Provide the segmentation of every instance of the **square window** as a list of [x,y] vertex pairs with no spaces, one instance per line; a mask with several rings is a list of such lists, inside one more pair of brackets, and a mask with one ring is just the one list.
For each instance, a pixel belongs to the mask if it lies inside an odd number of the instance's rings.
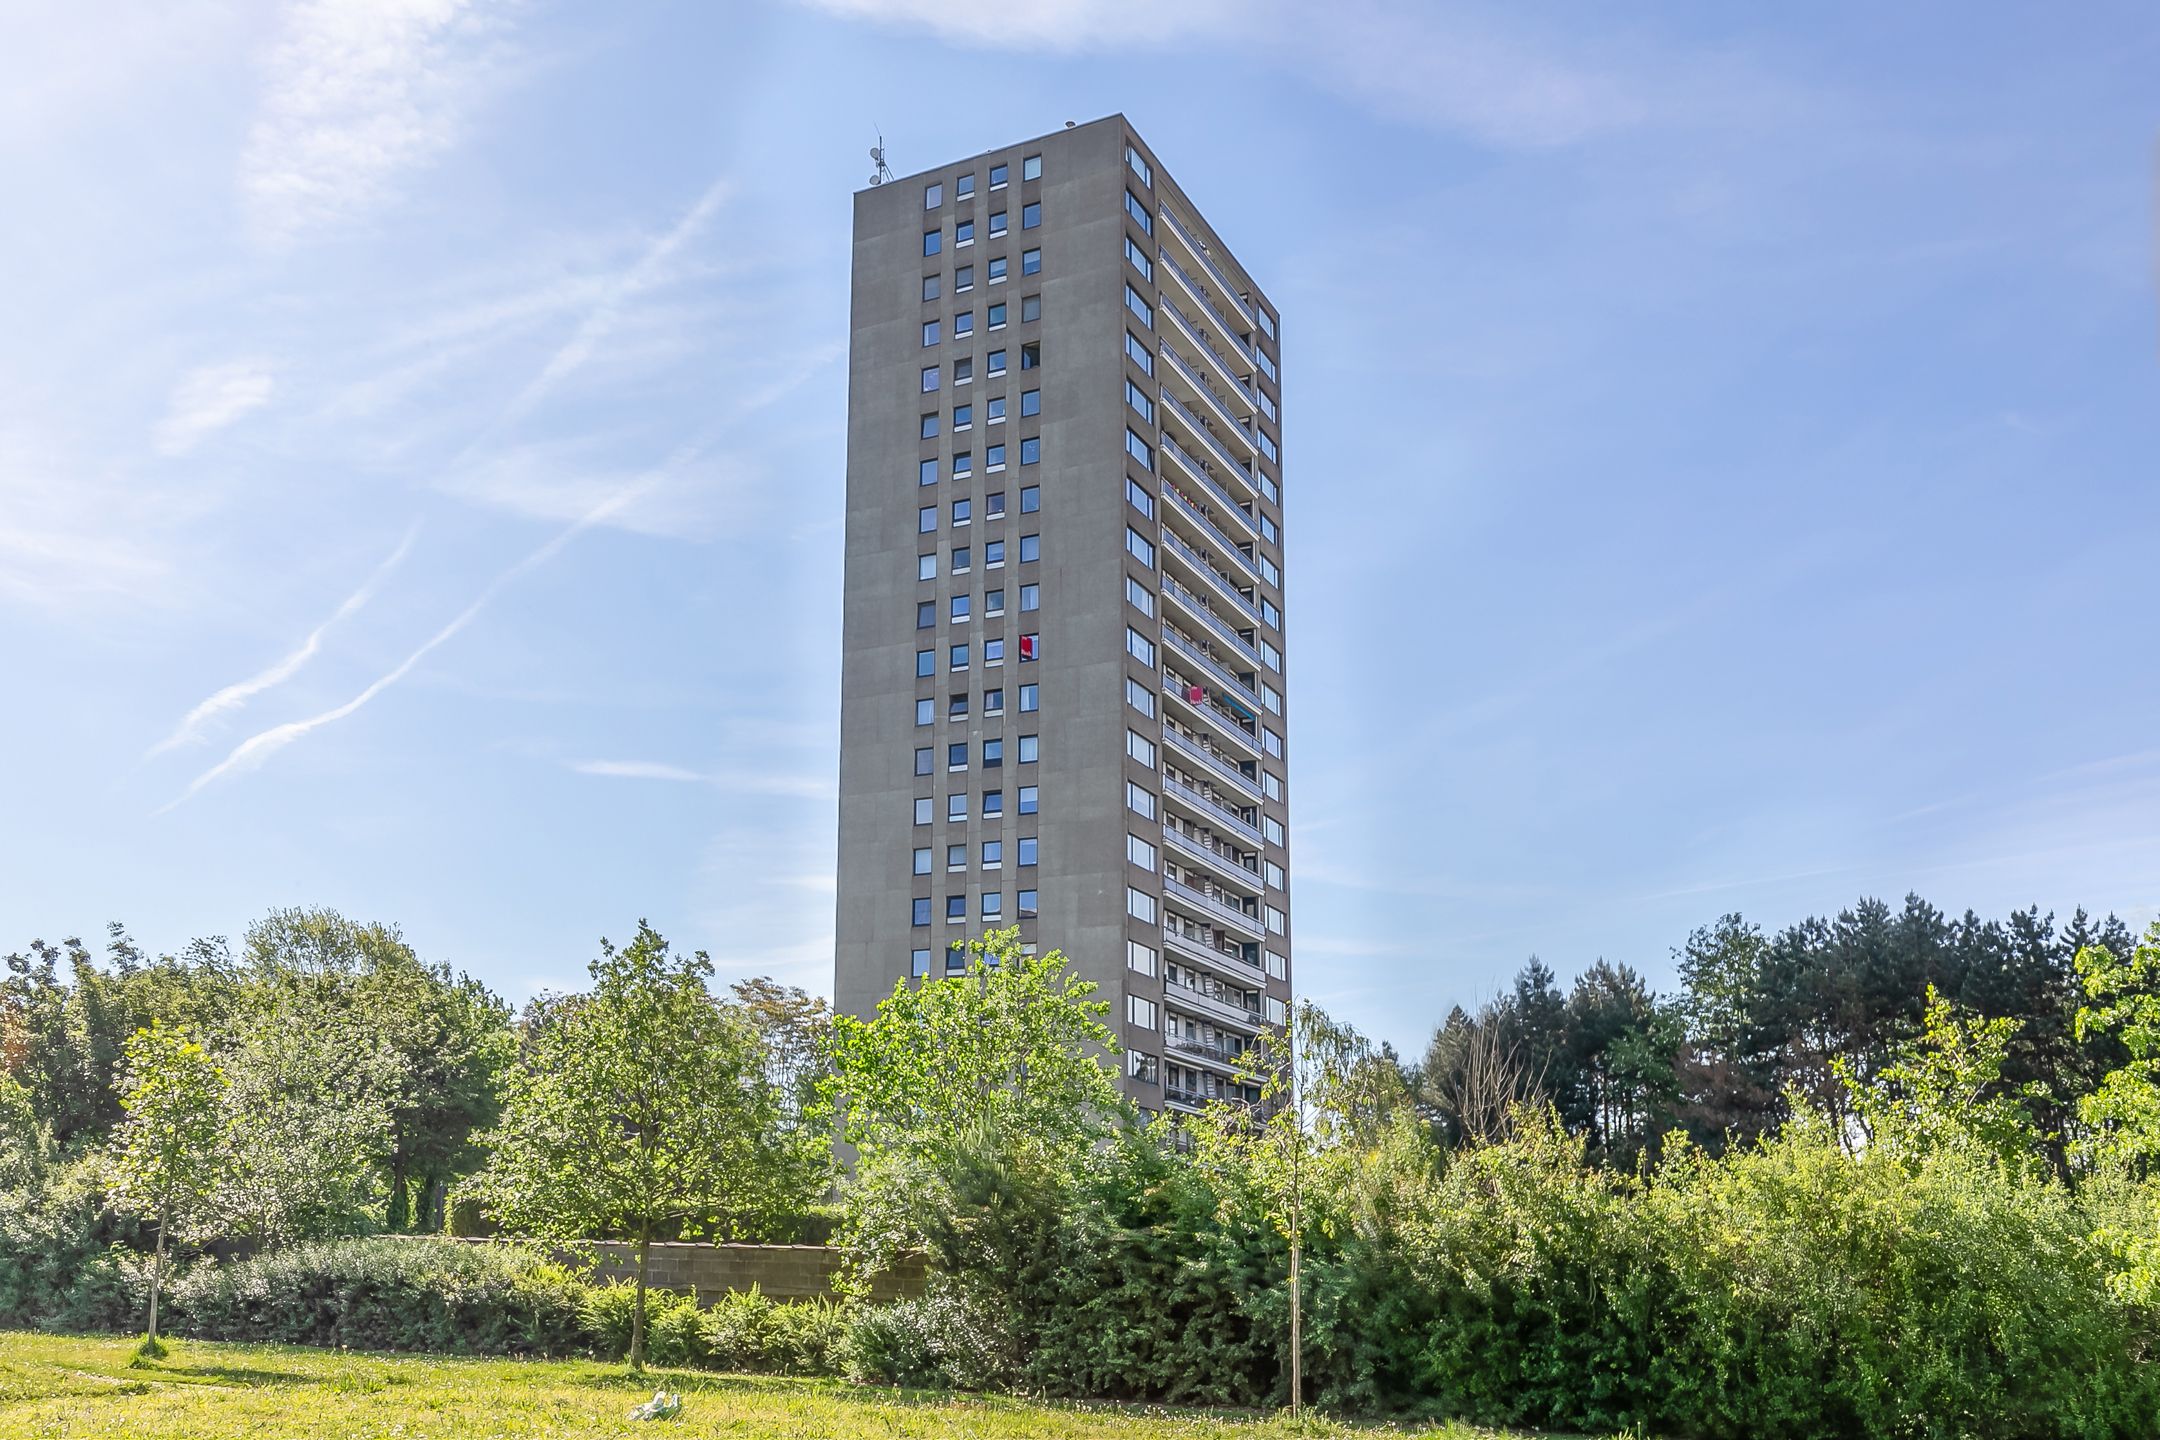
[[933,773],[933,750],[929,747],[918,747],[914,753],[914,775],[925,776]]
[[970,616],[971,596],[963,593],[950,597],[950,618],[955,622],[965,622]]
[[931,873],[932,865],[932,850],[928,847],[918,847],[913,850],[913,873],[917,875],[925,875]]
[[1037,684],[1030,683],[1019,687],[1019,708],[1022,713],[1032,713],[1037,711],[1039,707],[1038,702],[1039,688]]
[[987,403],[988,409],[987,418],[988,423],[1000,423],[1006,418],[1006,399],[1003,395],[990,399]]
[[1003,815],[1003,794],[1001,790],[987,790],[983,795],[982,813],[985,817]]
[[918,555],[918,581],[934,580],[937,575],[937,557],[935,553]]
[[963,772],[968,768],[969,746],[964,742],[957,742],[948,745],[947,767],[949,772]]
[[1003,256],[993,258],[988,261],[988,281],[993,284],[1001,283],[1007,278],[1008,268],[1008,260]]
[[917,664],[916,673],[919,678],[931,676],[935,674],[935,654],[934,650],[917,651]]
[[942,184],[933,182],[926,186],[924,194],[924,206],[925,210],[938,208],[942,203]]
[[956,478],[964,477],[972,473],[972,451],[961,451],[954,456],[953,467],[953,473]]
[[985,840],[981,847],[981,859],[984,869],[1001,868],[1003,846],[1001,840]]
[[970,548],[966,546],[955,546],[952,551],[952,573],[957,574],[966,573],[971,569]]
[[1024,889],[1018,892],[1017,899],[1018,914],[1023,918],[1037,917],[1039,910],[1038,892],[1034,889]]
[[989,183],[992,190],[1004,187],[1007,183],[1008,166],[1004,164],[992,166],[989,173]]
[[930,922],[930,907],[931,903],[928,897],[917,897],[912,902],[912,926],[927,926]]
[[949,821],[965,820],[968,815],[968,796],[964,793],[948,795],[947,817]]
[[1039,536],[1035,535],[1021,536],[1019,560],[1024,563],[1038,560],[1040,547]]
[[985,769],[994,768],[1002,768],[1003,748],[1002,739],[993,738],[983,741],[983,764]]
[[966,198],[972,196],[975,190],[975,175],[971,172],[957,177],[955,190],[956,198]]
[[1039,294],[1023,297],[1020,317],[1023,323],[1036,321],[1040,319],[1041,309],[1041,298]]
[[1039,462],[1040,454],[1040,437],[1029,437],[1021,440],[1019,450],[1019,463],[1023,466],[1033,465]]
[[1038,837],[1022,837],[1017,842],[1017,863],[1021,866],[1033,866],[1037,864],[1038,844]]
[[1001,715],[1004,710],[1004,692],[1002,688],[992,688],[984,691],[984,715]]
[[939,389],[940,377],[939,367],[935,366],[924,367],[921,373],[921,388],[924,393],[933,393]]
[[1001,348],[988,353],[987,376],[996,377],[1005,374],[1007,369],[1007,352]]
[[931,320],[923,323],[921,329],[921,343],[923,347],[931,347],[937,345],[940,341],[940,322],[936,320]]
[[1020,611],[1025,612],[1031,612],[1039,609],[1039,584],[1030,583],[1020,586]]
[[1004,657],[1004,638],[998,637],[985,640],[983,644],[984,662],[986,666],[1002,665]]
[[1018,793],[1018,813],[1024,815],[1038,813],[1038,786],[1021,786]]
[[1030,370],[1040,367],[1040,342],[1030,342],[1022,346],[1020,368],[1024,371]]
[[[1005,492],[994,492],[985,497],[986,517],[994,518],[1003,516],[1006,512]],[[991,447],[995,450],[1002,450],[1002,447]]]
[[1023,206],[1021,226],[1023,230],[1038,228],[1041,223],[1041,202],[1031,202]]
[[923,797],[915,800],[914,805],[914,824],[921,826],[926,826],[932,824],[933,814],[933,803],[930,797]]
[[1002,892],[985,892],[980,898],[980,913],[983,920],[991,921],[1002,917]]
[[974,327],[972,311],[962,312],[954,317],[954,333],[956,337],[971,335]]
[[1007,211],[993,212],[989,218],[989,228],[988,232],[992,237],[1001,236],[1007,233]]
[[1022,180],[1038,180],[1042,173],[1042,159],[1041,154],[1024,157],[1023,163]]
[[969,646],[964,643],[950,646],[948,669],[954,671],[963,671],[969,668]]
[[1042,263],[1040,247],[1022,252],[1022,275],[1034,275],[1040,272]]
[[964,357],[955,360],[952,367],[955,385],[970,383],[973,377],[972,357]]
[[[1020,494],[1020,514],[1037,513],[1040,507],[1039,487],[1035,486],[1022,487]],[[930,559],[934,561],[934,557],[925,557]]]
[[922,415],[920,423],[920,438],[930,439],[938,437],[940,426],[940,415],[934,411]]
[[949,696],[948,718],[965,718],[969,711],[969,695],[963,691]]
[[928,601],[918,602],[916,624],[916,628],[921,629],[933,628],[936,622],[934,602]]
[[948,948],[945,960],[945,969],[948,975],[965,972],[968,963],[966,950],[958,948]]
[[[993,330],[1004,327],[1007,322],[1007,305],[1001,302],[988,307],[986,322],[988,327]],[[961,333],[956,328],[956,333]]]
[[1040,655],[1039,635],[1032,633],[1020,635],[1019,642],[1019,658],[1023,663],[1038,660]]
[[946,867],[949,872],[964,871],[967,867],[967,850],[964,844],[955,843],[947,845],[946,856]]
[[974,267],[970,265],[963,265],[956,268],[955,273],[955,294],[970,292],[974,287]]
[[1000,589],[989,589],[985,595],[985,617],[993,617],[1002,615],[1004,608],[1004,591]]
[[919,533],[934,533],[937,528],[937,506],[920,507],[918,516],[919,528]]
[[946,902],[946,917],[948,922],[966,919],[966,896],[962,895],[948,895]]
[[935,717],[934,700],[927,698],[916,700],[916,715],[915,722],[917,726],[927,726],[933,723]]
[[974,222],[970,220],[956,222],[955,231],[955,242],[956,248],[973,244],[974,237]]
[[922,277],[921,299],[925,301],[934,301],[940,297],[940,275],[933,273]]
[[1028,417],[1039,415],[1041,408],[1040,390],[1027,390],[1022,393],[1020,398],[1021,406],[1021,416]]
[[918,471],[918,484],[924,486],[936,484],[938,476],[937,471],[937,462],[935,458],[928,458],[920,461]]
[[1037,735],[1023,735],[1018,737],[1017,758],[1019,764],[1037,763],[1039,739]]
[[926,978],[930,971],[930,962],[932,951],[928,948],[916,948],[911,951],[910,972],[912,978]]
[[941,230],[935,229],[924,232],[922,254],[927,257],[941,253],[942,245]]
[[973,408],[971,404],[961,404],[955,406],[953,412],[953,428],[956,433],[969,430],[972,426],[972,414]]
[[993,540],[985,543],[984,549],[986,568],[1001,568],[1005,561],[1005,542],[1001,540]]

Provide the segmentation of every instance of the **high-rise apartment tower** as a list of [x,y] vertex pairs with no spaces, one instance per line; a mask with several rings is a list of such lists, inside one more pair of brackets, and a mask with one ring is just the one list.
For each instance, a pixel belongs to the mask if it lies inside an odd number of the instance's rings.
[[1274,307],[1121,114],[866,188],[855,196],[848,442],[836,1006],[865,1015],[903,978],[945,974],[955,939],[1015,923],[1027,944],[1063,950],[1112,1004],[1130,1093],[1144,1108],[1176,1110],[1237,1093],[1238,1054],[1286,1012],[1290,971],[1278,317]]

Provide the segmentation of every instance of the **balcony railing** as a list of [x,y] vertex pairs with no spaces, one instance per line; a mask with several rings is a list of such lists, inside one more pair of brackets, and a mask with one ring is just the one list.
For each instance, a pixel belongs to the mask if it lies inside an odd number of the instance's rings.
[[1260,707],[1258,696],[1250,686],[1201,648],[1199,644],[1181,635],[1166,622],[1162,631],[1162,639],[1182,655],[1196,664],[1229,689],[1241,700],[1248,702],[1256,724]]
[[1251,307],[1245,300],[1236,285],[1213,259],[1206,246],[1195,236],[1168,209],[1161,209],[1157,212],[1170,229],[1185,245],[1214,281],[1224,302],[1234,308],[1249,329],[1256,325]]
[[[1186,834],[1167,822],[1164,827],[1166,837],[1173,846],[1195,857],[1201,862],[1220,872],[1248,876],[1256,882],[1261,878],[1257,865],[1248,866],[1234,854],[1227,854],[1200,840]],[[1260,888],[1256,883],[1255,892]]]
[[1206,338],[1201,329],[1165,298],[1158,307],[1170,315],[1177,326],[1213,363],[1219,376],[1228,383],[1234,395],[1245,402],[1249,413],[1256,414],[1260,411],[1259,398],[1244,378],[1239,375],[1233,361],[1219,352]]
[[1233,811],[1200,791],[1164,774],[1162,780],[1167,794],[1202,811],[1210,822],[1220,826],[1258,846],[1264,844],[1262,832]]
[[1205,512],[1174,485],[1165,481],[1164,494],[1172,503],[1172,507],[1185,515],[1232,560],[1257,584],[1258,572],[1252,560],[1238,548],[1238,543],[1221,530]]
[[1209,1018],[1226,1020],[1231,1024],[1257,1027],[1265,1023],[1261,1010],[1248,1007],[1245,1003],[1176,982],[1165,982],[1165,1003],[1199,1010]]
[[1262,798],[1258,781],[1245,775],[1231,762],[1178,731],[1165,725],[1164,738],[1173,748],[1205,765],[1220,778],[1224,779],[1248,794],[1256,803]]
[[1166,1047],[1234,1070],[1245,1068],[1245,1052],[1192,1039],[1166,1037]]
[[1240,751],[1250,755],[1256,762],[1262,759],[1258,738],[1215,699],[1193,700],[1189,691],[1195,682],[1175,672],[1166,659],[1163,690],[1171,699],[1188,708],[1207,729],[1200,737],[1203,742],[1212,737],[1227,739]]
[[[1247,448],[1257,455],[1257,443],[1238,421],[1227,405],[1201,380],[1191,364],[1165,343],[1160,348],[1160,353],[1171,361],[1173,366],[1198,395],[1205,397],[1229,430],[1243,441]],[[1212,431],[1201,425],[1196,412],[1173,397],[1168,397],[1178,413],[1203,430],[1203,439],[1220,453],[1233,468],[1242,469],[1245,465],[1233,457]]]
[[1257,526],[1251,514],[1244,506],[1208,469],[1202,462],[1176,443],[1165,429],[1161,435],[1161,449],[1174,458],[1185,472],[1227,508],[1246,531],[1256,539],[1258,535]]
[[1208,942],[1188,937],[1166,926],[1162,932],[1165,947],[1182,955],[1198,964],[1208,966],[1235,978],[1248,979],[1256,986],[1264,986],[1265,980],[1260,968],[1243,960],[1241,956],[1222,950]]
[[1188,612],[1196,615],[1222,640],[1236,651],[1241,657],[1250,660],[1256,667],[1261,663],[1257,651],[1233,626],[1216,614],[1203,598],[1165,574],[1161,579],[1163,591],[1178,600]]
[[1250,915],[1182,882],[1171,879],[1166,876],[1163,881],[1166,901],[1174,897],[1181,903],[1198,908],[1206,915],[1227,921],[1235,927],[1248,931],[1256,939],[1262,938],[1264,933],[1261,920],[1255,915]]
[[1163,1092],[1166,1103],[1185,1106],[1195,1110],[1203,1109],[1208,1102],[1208,1098],[1199,1092],[1176,1086],[1165,1086]]
[[1252,602],[1240,593],[1228,578],[1174,532],[1164,528],[1161,533],[1162,543],[1211,582],[1220,596],[1257,624],[1262,618]]
[[1209,300],[1207,292],[1200,281],[1172,259],[1167,249],[1158,246],[1158,263],[1166,267],[1192,297],[1198,307],[1208,319],[1212,319],[1222,333],[1248,362],[1257,368],[1258,363],[1254,348],[1233,323]]

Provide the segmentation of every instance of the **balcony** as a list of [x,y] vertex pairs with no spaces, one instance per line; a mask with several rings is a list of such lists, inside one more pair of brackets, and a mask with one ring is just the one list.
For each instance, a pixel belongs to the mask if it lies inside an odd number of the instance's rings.
[[1258,847],[1264,845],[1262,832],[1242,819],[1236,812],[1192,787],[1165,774],[1162,778],[1166,797],[1185,804],[1206,822],[1224,829]]
[[1257,540],[1258,532],[1253,516],[1246,507],[1249,501],[1241,501],[1219,481],[1206,464],[1176,443],[1166,429],[1161,433],[1160,448],[1177,461],[1181,469],[1215,499],[1220,501],[1240,527]]
[[1169,510],[1180,515],[1194,527],[1205,543],[1220,547],[1219,553],[1233,561],[1256,586],[1260,577],[1253,561],[1239,548],[1239,542],[1234,541],[1215,524],[1207,512],[1164,476],[1163,495],[1171,502]]
[[1250,661],[1257,668],[1261,663],[1257,651],[1231,624],[1215,613],[1207,601],[1165,574],[1161,578],[1162,589],[1211,630],[1216,638],[1231,647],[1240,658]]
[[1247,419],[1260,412],[1259,398],[1244,377],[1239,374],[1231,359],[1221,354],[1206,338],[1198,326],[1167,300],[1163,298],[1158,308],[1170,315],[1176,326],[1226,383],[1232,397],[1243,402]]
[[1186,1089],[1182,1087],[1166,1086],[1163,1093],[1166,1104],[1189,1110],[1196,1113],[1202,1110],[1208,1102],[1208,1098],[1196,1091]]
[[1205,245],[1167,209],[1159,209],[1158,214],[1170,233],[1179,239],[1217,288],[1220,298],[1243,323],[1247,330],[1256,329],[1257,325],[1251,306],[1243,297],[1242,290],[1215,261]]
[[[1164,727],[1165,738],[1175,749],[1198,760],[1216,779],[1225,780],[1257,802],[1262,798],[1258,780],[1245,774],[1227,752],[1209,748],[1204,742],[1206,737],[1189,735],[1167,723]],[[1164,692],[1173,699],[1199,712],[1204,721],[1220,727],[1220,722],[1201,707],[1193,706],[1183,689],[1165,685]],[[1256,765],[1259,757],[1257,746],[1251,746],[1251,752]]]
[[1209,918],[1222,921],[1232,928],[1249,934],[1256,941],[1264,937],[1263,921],[1257,916],[1248,914],[1193,887],[1167,877],[1163,878],[1165,902],[1174,900]]
[[1245,1052],[1195,1039],[1166,1037],[1164,1042],[1167,1050],[1177,1051],[1183,1056],[1196,1058],[1200,1063],[1220,1068],[1233,1076],[1250,1073]]
[[1164,827],[1166,839],[1172,846],[1239,885],[1250,883],[1256,896],[1261,888],[1259,871],[1256,866],[1248,866],[1233,855],[1226,854],[1166,823]]
[[[1197,398],[1202,398],[1217,415],[1227,430],[1240,439],[1254,457],[1258,454],[1257,442],[1238,420],[1228,406],[1198,375],[1189,361],[1165,343],[1160,346],[1160,354],[1171,362],[1172,371],[1191,389]],[[1201,424],[1198,413],[1169,395],[1165,394],[1180,415],[1202,430],[1202,439],[1236,469],[1243,469],[1247,463],[1234,458],[1214,432]]]
[[1177,263],[1166,248],[1158,246],[1158,264],[1167,269],[1191,299],[1202,318],[1211,323],[1248,365],[1258,369],[1258,363],[1253,345],[1211,299],[1203,283],[1184,267]]
[[1222,750],[1219,745],[1209,750],[1207,742],[1218,739],[1227,740],[1239,751],[1258,762],[1261,754],[1256,736],[1210,700],[1194,701],[1188,692],[1193,682],[1183,676],[1172,673],[1166,677],[1163,687],[1165,693],[1206,728],[1191,737],[1210,753],[1234,765],[1239,763],[1231,751]]
[[1243,1002],[1230,999],[1227,995],[1219,996],[1180,983],[1166,982],[1164,998],[1166,1004],[1176,1005],[1209,1018],[1222,1020],[1237,1026],[1257,1028],[1265,1023],[1262,1012],[1256,1009],[1248,1009]]
[[1258,624],[1261,620],[1260,613],[1251,600],[1239,592],[1228,576],[1219,571],[1205,558],[1172,531],[1165,529],[1160,532],[1161,543],[1212,588],[1217,595],[1246,617]]
[[1253,722],[1257,723],[1260,701],[1252,687],[1218,661],[1196,641],[1185,636],[1166,623],[1162,626],[1162,640],[1182,656],[1196,665],[1230,691],[1233,698],[1247,705]]
[[1191,938],[1166,927],[1162,932],[1165,948],[1195,963],[1207,966],[1231,977],[1248,981],[1256,987],[1264,987],[1265,979],[1260,968],[1244,961],[1241,956],[1222,950],[1206,941]]

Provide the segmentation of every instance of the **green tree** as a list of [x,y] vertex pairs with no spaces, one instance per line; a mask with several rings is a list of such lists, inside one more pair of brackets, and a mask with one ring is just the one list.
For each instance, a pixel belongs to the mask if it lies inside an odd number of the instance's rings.
[[645,1304],[651,1243],[674,1235],[731,1238],[798,1208],[815,1196],[802,1152],[809,1129],[788,1127],[754,1029],[738,1008],[719,1005],[706,987],[712,964],[704,952],[678,956],[643,920],[632,943],[620,949],[603,939],[601,956],[590,964],[592,989],[539,1010],[521,1061],[510,1074],[500,1122],[485,1138],[489,1162],[465,1187],[491,1216],[515,1231],[564,1244],[623,1237],[634,1244],[636,1297],[628,1356],[632,1371],[644,1368]]
[[113,1138],[114,1201],[121,1209],[154,1223],[156,1230],[144,1354],[162,1354],[157,1335],[159,1303],[172,1230],[191,1221],[212,1191],[224,1157],[224,1075],[210,1054],[184,1031],[156,1022],[127,1040],[120,1103],[126,1115]]
[[2045,1088],[2034,1082],[2015,1087],[2004,1082],[2005,1065],[2021,1023],[2008,1017],[1989,1019],[1962,1011],[1929,984],[1921,1036],[1903,1046],[1873,1076],[1863,1080],[1843,1057],[1833,1063],[1851,1092],[1850,1110],[1871,1142],[1914,1157],[1951,1147],[1967,1147],[2020,1172],[2037,1170],[2041,1140],[2028,1105],[2046,1099]]
[[2076,1035],[2081,1042],[2104,1035],[2121,1044],[2128,1061],[2107,1074],[2097,1089],[2080,1103],[2081,1116],[2094,1133],[2094,1150],[2105,1156],[2145,1168],[2160,1160],[2160,922],[2155,922],[2126,959],[2104,945],[2087,946],[2076,953],[2075,964],[2089,1002],[2076,1015]]

